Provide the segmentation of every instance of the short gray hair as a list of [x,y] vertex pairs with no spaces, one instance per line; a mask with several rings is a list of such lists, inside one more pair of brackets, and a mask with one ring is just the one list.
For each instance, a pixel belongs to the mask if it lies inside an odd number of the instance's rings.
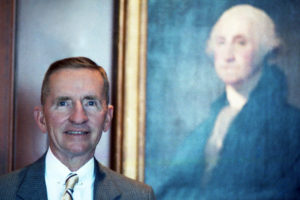
[[94,70],[98,71],[103,79],[104,83],[104,93],[106,97],[106,104],[108,104],[109,100],[109,81],[106,73],[103,67],[97,65],[95,62],[88,58],[84,57],[71,57],[59,60],[58,60],[51,64],[48,69],[44,77],[43,84],[42,82],[41,97],[41,104],[44,105],[46,101],[46,97],[49,95],[50,91],[50,76],[56,72],[63,69],[87,69]]
[[267,15],[267,13],[260,9],[246,4],[241,5],[233,6],[224,12],[215,24],[210,34],[209,38],[207,42],[207,46],[206,51],[208,55],[213,56],[215,47],[214,38],[217,33],[217,29],[218,25],[222,23],[223,20],[228,18],[235,17],[243,17],[245,18],[254,25],[254,31],[253,33],[255,37],[256,42],[258,42],[259,46],[259,53],[262,58],[272,51],[280,46],[281,42],[276,33],[274,21]]

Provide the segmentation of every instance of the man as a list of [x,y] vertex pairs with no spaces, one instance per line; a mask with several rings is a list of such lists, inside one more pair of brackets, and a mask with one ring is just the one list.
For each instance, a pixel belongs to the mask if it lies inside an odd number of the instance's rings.
[[47,133],[49,138],[49,148],[46,154],[37,161],[29,166],[15,172],[5,175],[0,178],[0,200],[23,199],[46,199],[50,200],[67,199],[81,200],[104,199],[131,199],[155,199],[152,189],[148,186],[122,176],[114,172],[103,166],[95,160],[94,156],[95,150],[103,131],[108,131],[113,115],[113,107],[108,104],[109,98],[109,83],[104,69],[89,59],[84,57],[73,57],[57,61],[51,64],[44,78],[42,87],[41,100],[42,106],[36,107],[34,111],[34,116],[37,123],[42,132]]
[[269,58],[278,47],[280,42],[276,35],[274,23],[264,11],[249,5],[239,5],[231,8],[223,13],[213,28],[208,42],[207,53],[213,57],[216,73],[225,85],[225,93],[212,105],[210,117],[199,126],[194,132],[189,135],[180,147],[170,172],[171,177],[156,195],[160,199],[300,199],[300,115],[298,109],[288,105],[286,101],[287,90],[284,74],[275,66],[271,66]]

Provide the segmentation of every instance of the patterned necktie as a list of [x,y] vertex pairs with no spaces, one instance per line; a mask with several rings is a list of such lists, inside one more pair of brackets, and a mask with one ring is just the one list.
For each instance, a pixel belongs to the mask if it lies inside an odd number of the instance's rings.
[[71,173],[70,173],[67,178],[65,182],[65,190],[63,195],[62,200],[73,200],[73,191],[75,184],[77,184],[79,178],[77,174]]

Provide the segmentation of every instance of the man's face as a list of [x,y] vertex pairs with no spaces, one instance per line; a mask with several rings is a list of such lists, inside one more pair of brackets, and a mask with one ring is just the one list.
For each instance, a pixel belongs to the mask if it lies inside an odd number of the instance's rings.
[[254,37],[252,27],[250,22],[246,19],[242,19],[234,16],[224,19],[217,25],[216,30],[217,34],[213,39],[215,44],[214,49],[214,63],[216,71],[220,79],[227,85],[237,86],[244,83],[246,81],[258,71],[261,58],[259,57],[258,52],[258,44]]
[[83,69],[62,69],[51,75],[49,84],[50,92],[46,99],[45,104],[38,115],[37,120],[39,126],[43,132],[47,132],[49,137],[50,147],[54,154],[61,159],[70,158],[76,156],[84,156],[93,157],[95,149],[101,137],[103,131],[108,131],[114,107],[106,105],[106,99],[103,88],[103,80],[99,72],[95,70]]

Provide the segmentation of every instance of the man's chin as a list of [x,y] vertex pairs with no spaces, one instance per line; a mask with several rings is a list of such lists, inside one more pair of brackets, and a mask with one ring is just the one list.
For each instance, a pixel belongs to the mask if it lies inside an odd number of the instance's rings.
[[77,157],[93,155],[94,150],[90,147],[88,147],[85,145],[78,145],[77,143],[77,145],[66,148],[67,154],[72,157]]
[[240,87],[243,83],[243,81],[235,79],[224,79],[222,80],[226,86],[230,86],[235,88]]

